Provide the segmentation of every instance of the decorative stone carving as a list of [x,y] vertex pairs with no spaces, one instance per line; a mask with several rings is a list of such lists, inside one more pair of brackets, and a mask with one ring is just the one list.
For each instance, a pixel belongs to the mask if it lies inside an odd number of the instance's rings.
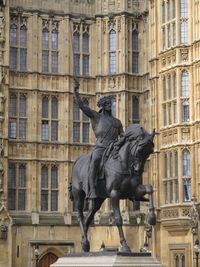
[[94,4],[95,2],[95,0],[71,0],[72,3],[77,4],[83,3],[84,4]]
[[188,61],[189,57],[189,49],[182,49],[180,50],[181,56],[181,60],[186,61]]
[[5,206],[3,205],[0,209],[0,239],[4,239],[5,240],[7,239],[8,227],[11,222],[11,219],[9,215]]
[[174,218],[178,217],[179,214],[178,209],[165,209],[167,210],[163,210],[162,213],[162,218],[165,219],[170,218]]

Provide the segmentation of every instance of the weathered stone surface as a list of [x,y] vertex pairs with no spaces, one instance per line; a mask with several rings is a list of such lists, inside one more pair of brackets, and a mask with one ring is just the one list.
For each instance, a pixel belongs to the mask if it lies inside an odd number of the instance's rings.
[[51,267],[105,267],[116,267],[114,266],[121,267],[163,267],[155,258],[151,257],[150,253],[131,253],[111,252],[99,252],[95,253],[77,253],[66,255],[65,257],[59,258],[57,262],[51,265]]

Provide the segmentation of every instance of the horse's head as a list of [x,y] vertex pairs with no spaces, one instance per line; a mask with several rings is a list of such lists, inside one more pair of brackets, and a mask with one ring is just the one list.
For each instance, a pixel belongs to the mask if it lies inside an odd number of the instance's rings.
[[153,139],[155,135],[155,129],[150,135],[141,125],[137,124],[132,124],[134,125],[129,126],[125,132],[125,135],[128,139],[130,143],[130,147],[129,145],[130,151],[130,164],[132,173],[136,175],[140,175],[143,173],[144,169],[144,165],[146,161],[149,156],[153,151],[154,146]]

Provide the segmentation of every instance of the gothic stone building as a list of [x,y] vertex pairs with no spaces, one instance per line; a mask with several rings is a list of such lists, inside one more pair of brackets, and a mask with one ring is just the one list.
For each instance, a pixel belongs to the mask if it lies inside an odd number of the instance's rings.
[[[96,103],[100,95],[111,95],[113,100],[112,108],[113,114],[121,120],[125,129],[131,123],[141,123],[149,131],[156,127],[155,151],[146,164],[142,182],[152,184],[154,188],[155,203],[157,210],[157,225],[150,231],[145,223],[146,204],[134,205],[128,201],[121,202],[125,233],[128,243],[133,251],[139,251],[146,240],[152,253],[156,257],[167,267],[190,267],[195,265],[193,245],[198,233],[198,216],[195,212],[193,199],[200,201],[200,14],[200,1],[177,0],[49,0],[2,0],[0,4],[0,267],[35,267],[35,248],[39,246],[39,266],[48,266],[65,253],[72,251],[80,251],[80,232],[76,217],[76,212],[69,198],[68,193],[72,163],[79,154],[90,152],[95,140],[88,118],[79,111],[73,97],[73,75],[76,74],[80,83],[80,93],[93,109],[97,108]],[[103,242],[108,246],[118,246],[119,240],[117,230],[112,224],[112,211],[109,201],[105,201],[104,205],[95,217],[90,233],[91,249],[97,251]]]

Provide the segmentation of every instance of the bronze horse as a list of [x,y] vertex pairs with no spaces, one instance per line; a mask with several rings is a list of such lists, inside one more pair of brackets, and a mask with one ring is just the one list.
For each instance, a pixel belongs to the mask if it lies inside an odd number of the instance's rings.
[[151,185],[143,185],[139,183],[139,178],[143,172],[145,163],[150,154],[153,153],[154,146],[153,141],[155,130],[150,135],[140,124],[133,124],[128,127],[119,143],[117,153],[114,148],[109,155],[104,165],[104,179],[98,179],[97,186],[98,198],[92,199],[92,203],[85,219],[83,212],[85,200],[88,188],[87,189],[88,184],[87,177],[89,165],[90,157],[89,155],[82,155],[77,158],[73,166],[72,172],[71,195],[78,212],[78,219],[82,235],[82,247],[83,251],[87,252],[90,250],[90,246],[87,235],[88,229],[93,219],[95,214],[100,208],[106,198],[110,198],[111,203],[113,210],[115,223],[118,228],[121,246],[121,251],[126,252],[130,252],[130,249],[126,242],[122,227],[122,217],[120,212],[119,203],[120,199],[128,199],[140,201],[145,199],[144,195],[149,193],[149,203],[148,224],[155,225],[156,221],[155,210],[153,204],[153,189]]

